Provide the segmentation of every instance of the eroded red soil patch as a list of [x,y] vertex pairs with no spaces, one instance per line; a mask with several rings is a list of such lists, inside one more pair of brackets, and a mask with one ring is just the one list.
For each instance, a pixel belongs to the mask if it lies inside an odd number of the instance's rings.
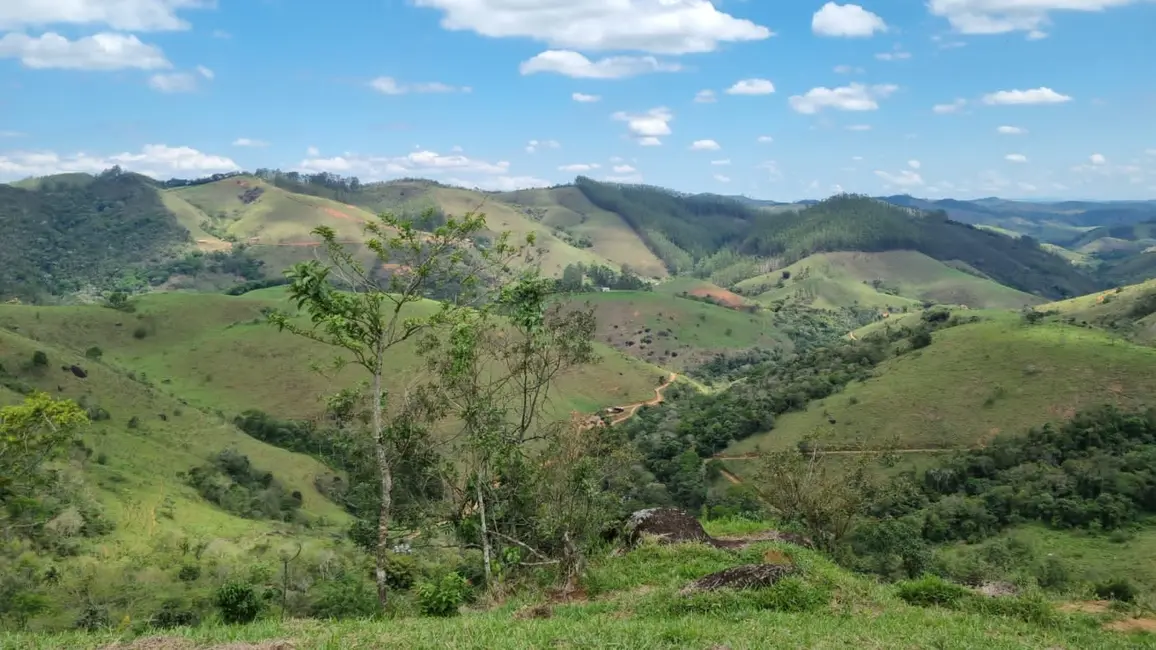
[[730,291],[716,287],[699,287],[687,292],[692,296],[708,298],[722,306],[730,308],[738,308],[743,307],[746,303],[742,297]]

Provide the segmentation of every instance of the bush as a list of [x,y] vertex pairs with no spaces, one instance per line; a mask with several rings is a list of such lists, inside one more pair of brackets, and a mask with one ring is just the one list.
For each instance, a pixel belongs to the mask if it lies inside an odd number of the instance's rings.
[[962,586],[932,575],[926,575],[916,580],[900,582],[896,586],[897,596],[909,604],[924,607],[938,606],[957,609],[963,601],[972,595],[968,589]]
[[387,556],[385,564],[386,582],[391,589],[400,590],[407,590],[413,586],[418,574],[418,568],[416,560],[410,555],[392,553]]
[[417,587],[417,598],[420,611],[424,614],[430,616],[452,616],[458,614],[458,609],[465,601],[468,591],[468,581],[456,572],[444,574],[437,582],[422,582]]
[[335,580],[322,582],[314,588],[317,596],[311,607],[310,612],[313,617],[325,619],[366,618],[379,614],[379,605],[375,588],[368,580],[358,578],[355,574],[345,573]]
[[146,338],[148,334],[147,328],[142,325],[136,327],[133,332],[133,337],[138,340]]
[[75,622],[74,627],[81,630],[94,632],[112,627],[108,610],[93,604],[89,604]]
[[193,564],[185,564],[178,570],[178,578],[184,582],[194,582],[201,576],[201,569],[199,565]]
[[93,360],[98,360],[102,358],[103,352],[101,348],[97,346],[92,346],[85,351],[85,358]]
[[49,362],[47,354],[43,351],[37,349],[33,354],[31,360],[33,367],[43,367],[47,366]]
[[254,587],[246,582],[232,581],[223,585],[217,590],[214,600],[223,621],[228,624],[238,624],[249,623],[256,619],[261,610],[262,604]]
[[1134,584],[1127,578],[1114,578],[1095,585],[1094,591],[1097,596],[1102,599],[1124,602],[1133,602],[1138,594],[1138,590]]
[[912,336],[910,340],[911,349],[916,350],[924,348],[928,346],[932,343],[932,337],[930,332],[925,329],[921,329]]
[[1035,578],[1041,588],[1059,591],[1067,588],[1071,581],[1071,571],[1065,562],[1056,556],[1048,556],[1039,564],[1034,572]]
[[815,611],[828,605],[831,599],[830,592],[826,589],[809,584],[800,578],[792,575],[782,579],[769,588],[760,591],[760,600],[764,608],[782,612],[799,613]]
[[178,627],[188,627],[195,626],[199,621],[196,612],[186,607],[182,599],[170,599],[161,604],[161,608],[150,618],[149,626],[160,629],[168,629]]

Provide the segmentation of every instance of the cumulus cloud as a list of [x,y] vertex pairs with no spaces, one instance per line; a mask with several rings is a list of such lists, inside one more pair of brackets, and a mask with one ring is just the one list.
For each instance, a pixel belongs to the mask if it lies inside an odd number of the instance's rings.
[[524,189],[547,187],[556,184],[550,181],[532,176],[509,176],[502,175],[481,179],[463,179],[454,177],[443,179],[446,184],[487,191],[514,191]]
[[370,81],[368,85],[379,93],[390,95],[400,95],[412,93],[420,94],[451,93],[459,92],[468,93],[473,90],[467,86],[459,87],[437,82],[402,83],[392,77],[382,76]]
[[582,173],[601,168],[599,163],[576,163],[574,164],[562,165],[557,168],[561,171],[575,173]]
[[[505,161],[493,162],[472,158],[459,154],[444,155],[428,150],[418,150],[402,156],[372,156],[350,153],[326,158],[312,157],[302,160],[297,167],[298,171],[309,172],[330,172],[345,175],[356,175],[366,180],[379,180],[409,176],[441,176],[447,174],[474,174],[515,178],[508,175],[510,163]],[[494,179],[480,179],[469,183],[500,182]]]
[[1005,156],[1005,160],[1015,163],[1026,163],[1028,160],[1026,156],[1022,154],[1015,153],[1013,154],[1008,154]]
[[697,103],[713,103],[717,101],[716,92],[707,88],[696,93],[694,100]]
[[716,174],[712,177],[717,181],[723,183],[728,183],[732,180],[730,177],[720,174]]
[[198,87],[198,78],[193,73],[183,72],[176,73],[160,73],[149,76],[148,85],[155,90],[164,93],[172,94],[194,92]]
[[789,104],[797,112],[805,114],[814,114],[826,108],[847,111],[867,111],[879,109],[878,100],[889,96],[897,90],[897,86],[888,84],[869,86],[858,83],[853,83],[847,86],[834,88],[820,87],[813,88],[803,95],[797,95],[789,97]]
[[36,69],[63,69],[107,71],[123,69],[153,70],[171,68],[170,64],[158,47],[141,42],[136,36],[116,33],[101,33],[72,40],[51,31],[35,38],[22,33],[9,33],[0,38],[0,58],[16,58],[26,67]]
[[1135,4],[1144,0],[930,0],[927,5],[933,15],[946,18],[955,31],[967,34],[997,34],[1018,31],[1043,33],[1040,28],[1048,24],[1050,12],[1068,11],[1096,12],[1111,8]]
[[1106,157],[1099,153],[1095,153],[1089,157],[1089,161],[1094,165],[1103,165],[1107,163]]
[[[237,139],[232,142],[232,146],[243,147],[249,147],[256,148],[268,146],[268,142],[260,140],[242,137]],[[317,155],[316,153],[311,155]]]
[[524,150],[528,153],[534,153],[540,149],[557,149],[561,147],[561,144],[555,140],[539,140],[535,139],[528,142]]
[[210,69],[202,65],[198,65],[195,69],[202,77],[208,80],[213,80],[215,77],[215,73]]
[[736,95],[765,95],[774,93],[775,89],[773,83],[769,80],[757,78],[752,78],[739,81],[726,90],[727,94]]
[[631,136],[636,139],[641,146],[657,146],[661,144],[660,138],[672,134],[669,124],[674,118],[673,114],[667,107],[658,107],[641,114],[634,114],[621,111],[612,114],[613,119],[626,122]]
[[886,61],[894,61],[910,59],[912,55],[911,53],[900,49],[898,45],[893,51],[878,53],[874,55],[877,60]]
[[760,136],[755,140],[759,143],[764,144],[768,144],[773,143],[774,139],[772,136],[766,135],[762,135],[764,136]]
[[909,160],[907,164],[911,168],[917,170],[921,168],[921,162],[918,160]]
[[591,94],[587,94],[578,92],[574,92],[571,96],[573,101],[581,103],[594,103],[601,100],[601,96]]
[[817,35],[837,37],[869,37],[878,32],[884,32],[888,29],[882,18],[858,5],[852,4],[840,5],[833,2],[827,2],[812,16],[812,31]]
[[1026,129],[1020,127],[1003,125],[1005,126],[1000,126],[996,129],[997,133],[1007,135],[1019,135],[1027,133]]
[[1022,90],[1016,89],[999,91],[985,95],[982,101],[988,105],[1021,105],[1054,104],[1064,103],[1072,100],[1072,97],[1059,93],[1048,87],[1041,87],[1036,89]]
[[621,164],[613,166],[613,172],[617,174],[631,174],[637,171],[635,168],[628,164]]
[[889,185],[904,188],[918,187],[924,185],[925,183],[920,174],[912,170],[902,170],[896,173],[892,173],[881,170],[874,170],[876,175]]
[[440,25],[445,29],[457,31],[466,30],[497,38],[529,38],[547,43],[552,48],[582,51],[632,50],[660,54],[679,54],[715,51],[720,43],[764,40],[774,34],[767,28],[720,11],[708,0],[680,0],[607,2],[603,0],[569,0],[565,2],[511,2],[507,0],[414,0],[415,6],[439,10],[443,15]]
[[966,106],[966,100],[961,98],[956,98],[953,102],[944,104],[936,104],[932,109],[935,114],[949,114],[958,112]]
[[711,139],[703,139],[701,140],[697,140],[692,143],[689,148],[696,151],[712,151],[721,149],[721,146],[715,141]]
[[519,69],[521,74],[552,73],[574,78],[593,79],[621,79],[651,73],[680,71],[681,65],[674,63],[661,61],[653,56],[614,56],[593,60],[575,51],[561,50],[550,50],[541,53],[521,63]]
[[84,152],[62,155],[51,151],[9,153],[0,157],[0,178],[12,179],[72,172],[96,173],[117,165],[123,169],[162,179],[177,176],[190,176],[238,170],[238,165],[229,158],[207,154],[189,147],[172,147],[162,144],[149,144],[136,153],[128,152],[106,156],[93,155]]
[[0,4],[0,29],[8,30],[59,24],[71,24],[75,25],[98,24],[125,31],[163,31],[187,29],[190,25],[176,14],[181,10],[211,7],[214,3],[204,0],[3,0]]

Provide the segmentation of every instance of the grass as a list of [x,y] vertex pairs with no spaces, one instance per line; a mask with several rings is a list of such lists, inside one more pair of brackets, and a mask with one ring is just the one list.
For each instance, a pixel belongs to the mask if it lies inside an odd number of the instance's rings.
[[[1101,619],[1089,615],[1055,613],[1033,623],[1025,617],[907,605],[897,597],[895,588],[847,573],[816,553],[784,544],[763,543],[735,553],[701,545],[645,546],[620,556],[595,558],[584,583],[589,599],[544,603],[539,596],[523,595],[489,608],[471,609],[454,618],[425,618],[403,614],[384,620],[315,621],[266,619],[250,625],[231,627],[216,625],[168,631],[166,643],[155,637],[139,648],[225,647],[226,643],[255,643],[267,640],[287,641],[296,649],[415,648],[718,648],[744,649],[765,648],[1043,648],[1066,647],[1127,648],[1156,647],[1156,636],[1123,634],[1100,629]],[[695,578],[738,564],[762,561],[765,552],[795,564],[800,574],[768,589],[682,595],[678,590]],[[96,634],[0,635],[0,647],[43,650],[97,648],[132,635],[110,631]],[[520,616],[527,605],[537,605],[545,619]]]
[[[758,293],[757,301],[768,303],[781,300],[799,300],[820,308],[836,308],[857,305],[893,311],[898,308],[915,306],[926,300],[944,304],[960,304],[978,308],[1014,308],[1043,301],[1039,298],[955,268],[914,251],[890,251],[881,253],[846,252],[815,254],[783,269],[740,282],[737,286],[747,294]],[[785,271],[791,276],[777,286]],[[867,283],[879,280],[879,288]]]
[[1156,350],[1134,344],[1102,331],[1052,323],[1028,326],[1015,314],[997,314],[984,322],[960,326],[935,333],[932,346],[883,362],[869,381],[849,384],[844,391],[810,404],[806,410],[782,415],[773,430],[733,444],[726,454],[791,447],[808,434],[817,433],[826,445],[844,445],[857,441],[879,445],[895,440],[901,448],[958,448],[978,444],[1001,432],[1018,433],[1031,427],[1068,418],[1080,409],[1105,403],[1132,406],[1150,402],[1156,390]]
[[597,340],[635,357],[665,367],[680,370],[710,358],[715,352],[746,349],[758,346],[769,348],[788,344],[786,337],[775,329],[769,313],[745,313],[719,306],[656,291],[612,291],[583,294],[575,298],[576,302],[589,302],[595,307],[598,320]]
[[1073,319],[1077,322],[1109,327],[1119,326],[1134,341],[1148,345],[1156,344],[1156,314],[1151,314],[1137,319],[1132,311],[1139,300],[1156,294],[1156,279],[1138,284],[1038,306],[1037,311],[1058,311],[1061,317]]
[[545,189],[530,189],[498,194],[495,198],[507,204],[529,208],[541,224],[576,239],[587,238],[591,244],[589,250],[617,266],[628,265],[643,277],[666,278],[669,272],[659,258],[649,249],[638,235],[618,214],[600,209],[588,201],[582,191],[572,186]]

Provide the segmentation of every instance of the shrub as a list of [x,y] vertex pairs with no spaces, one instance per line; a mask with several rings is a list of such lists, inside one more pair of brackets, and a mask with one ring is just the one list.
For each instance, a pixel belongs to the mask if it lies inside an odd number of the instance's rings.
[[1071,571],[1065,562],[1056,556],[1048,556],[1039,564],[1034,572],[1035,577],[1040,587],[1053,590],[1063,590],[1071,583]]
[[1098,598],[1123,602],[1130,602],[1134,601],[1137,595],[1138,591],[1135,586],[1128,578],[1113,578],[1095,585],[1094,591]]
[[110,617],[107,609],[97,606],[93,604],[89,604],[75,622],[74,628],[90,632],[94,632],[111,627]]
[[799,577],[789,576],[780,580],[768,589],[760,590],[760,600],[763,608],[782,612],[799,613],[815,611],[828,605],[831,597],[829,590],[809,584]]
[[148,334],[147,328],[142,325],[136,327],[133,332],[133,337],[138,340],[146,338]]
[[201,572],[200,566],[195,564],[185,564],[178,570],[178,578],[184,582],[193,582],[200,578]]
[[170,599],[162,603],[161,607],[150,619],[149,623],[152,628],[165,629],[179,627],[188,627],[195,626],[198,622],[198,617],[195,611],[187,608],[181,599]]
[[391,589],[406,590],[412,587],[416,580],[418,573],[417,561],[411,556],[403,554],[390,553],[385,561],[386,581]]
[[465,578],[456,572],[444,574],[437,582],[422,582],[417,587],[417,596],[419,609],[424,614],[430,616],[452,616],[457,614],[459,608],[465,601],[468,590],[468,584]]
[[915,350],[924,348],[928,346],[932,343],[932,338],[931,334],[928,330],[922,329],[912,336],[910,340],[911,349]]
[[261,610],[262,604],[254,587],[246,582],[232,581],[223,585],[217,590],[214,600],[223,621],[228,624],[234,624],[249,623],[256,619]]
[[317,598],[312,604],[310,612],[313,617],[326,619],[359,618],[371,617],[379,612],[379,606],[375,590],[369,581],[362,579],[351,573],[345,573],[337,579],[323,582],[315,587]]
[[950,608],[958,608],[961,603],[973,594],[966,588],[933,575],[926,575],[916,580],[901,582],[896,585],[897,596],[909,604],[923,607],[938,606]]
[[102,358],[103,352],[101,348],[97,346],[93,346],[88,348],[85,352],[85,357],[92,360],[98,360]]
[[47,366],[49,362],[47,354],[43,351],[37,349],[33,354],[31,360],[33,367],[42,367]]

